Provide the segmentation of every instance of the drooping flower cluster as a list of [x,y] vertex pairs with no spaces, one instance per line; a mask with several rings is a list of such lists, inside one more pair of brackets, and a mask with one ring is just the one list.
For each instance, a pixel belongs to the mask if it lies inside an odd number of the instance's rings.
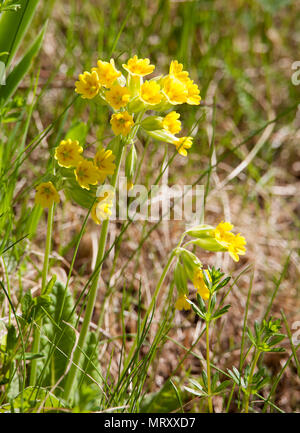
[[[199,105],[201,100],[199,88],[189,76],[188,72],[183,70],[183,65],[176,60],[172,61],[167,75],[155,77],[144,81],[144,77],[153,73],[155,66],[151,64],[149,59],[139,59],[136,55],[122,65],[127,74],[127,78],[117,70],[113,59],[108,62],[99,60],[96,67],[79,75],[78,80],[75,84],[75,91],[85,99],[91,99],[97,96],[107,103],[114,111],[110,120],[114,134],[123,137],[129,137],[138,116],[140,127],[152,137],[158,140],[173,144],[181,155],[187,156],[187,149],[191,148],[193,137],[179,137],[175,136],[181,131],[181,122],[177,119],[181,116],[175,111],[168,111],[178,105],[185,103],[192,105]],[[154,115],[143,117],[148,110],[166,114],[162,116]]]
[[[203,300],[208,301],[211,296],[211,281],[210,274],[203,268],[202,264],[196,255],[185,248],[176,248],[177,261],[174,273],[174,279],[177,287],[178,297],[175,306],[178,310],[189,310],[191,306],[188,300],[188,291],[187,282],[190,280]],[[222,221],[215,227],[207,225],[199,225],[187,230],[185,233],[194,239],[187,243],[198,246],[205,250],[215,252],[227,251],[234,261],[239,261],[239,255],[244,255],[246,251],[246,241],[244,237],[239,234],[235,235],[231,231],[233,227],[232,223]]]

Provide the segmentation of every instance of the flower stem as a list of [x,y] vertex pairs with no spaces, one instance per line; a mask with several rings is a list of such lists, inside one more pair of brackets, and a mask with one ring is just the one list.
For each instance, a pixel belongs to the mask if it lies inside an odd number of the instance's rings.
[[[109,223],[109,219],[103,221],[99,242],[98,252],[95,267],[96,271],[93,280],[89,294],[87,305],[79,337],[77,346],[74,353],[73,363],[68,374],[64,394],[64,399],[68,401],[72,397],[74,385],[75,384],[78,372],[78,366],[80,363],[81,356],[92,317],[96,299],[99,280],[101,273],[103,257],[104,257],[107,236]],[[120,142],[118,153],[116,156],[116,168],[111,182],[111,186],[116,187],[120,167],[124,150],[124,145]]]
[[210,358],[210,354],[209,335],[209,322],[207,319],[206,324],[206,354],[207,374],[207,380],[208,398],[208,402],[209,412],[212,413],[213,413],[213,408],[211,390],[211,377]]
[[[54,214],[54,204],[52,204],[49,209],[48,213],[47,230],[45,250],[42,277],[41,296],[44,293],[46,286],[49,264],[49,258],[51,249],[52,231],[53,222]],[[39,352],[40,346],[40,338],[41,336],[40,329],[42,325],[42,319],[36,320],[36,326],[34,332],[33,338],[32,353],[34,354]],[[37,360],[33,359],[31,363],[30,380],[29,385],[34,387],[36,383],[37,365]]]
[[247,390],[245,396],[245,413],[248,413],[249,409],[249,403],[252,392],[251,393],[251,388],[252,380],[255,368],[261,352],[258,350],[257,350],[254,355],[254,357],[252,365],[249,376]]

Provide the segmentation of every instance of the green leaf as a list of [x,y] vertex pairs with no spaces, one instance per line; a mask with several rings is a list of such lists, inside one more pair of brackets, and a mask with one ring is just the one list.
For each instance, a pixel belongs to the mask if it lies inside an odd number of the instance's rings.
[[42,30],[36,38],[31,46],[22,59],[15,67],[12,72],[8,75],[5,86],[0,86],[0,100],[4,101],[4,103],[11,97],[16,90],[18,86],[28,71],[31,65],[33,59],[38,53],[42,43],[46,27],[46,23]]
[[68,131],[65,137],[65,139],[77,140],[80,144],[83,148],[84,147],[88,130],[86,123],[82,122],[75,122]]
[[[27,387],[22,394],[20,393],[11,398],[11,403],[6,404],[0,407],[0,414],[11,410],[12,404],[14,411],[18,413],[22,411],[27,413],[31,412],[35,414],[41,405],[43,408],[47,408],[47,411],[50,411],[56,408],[64,407],[62,400],[61,402],[57,397],[50,393],[48,389],[42,388]],[[46,411],[42,409],[42,413]]]
[[[76,318],[73,316],[69,318],[74,306],[74,301],[72,296],[68,290],[65,294],[65,287],[60,282],[56,282],[49,296],[52,303],[45,308],[51,319],[47,315],[44,319],[43,329],[45,334],[41,338],[41,347],[40,351],[47,356],[52,348],[52,344],[57,344],[53,354],[52,362],[50,363],[52,371],[48,368],[43,381],[43,386],[49,386],[53,383],[56,383],[64,373],[69,361],[70,356],[75,340],[74,332],[72,328],[62,321],[69,322],[71,326],[75,325]],[[38,369],[40,373],[43,367],[43,362],[38,362]],[[63,387],[63,381],[60,385]]]
[[9,53],[2,59],[8,68],[19,46],[23,39],[30,24],[38,4],[40,0],[19,0],[20,7],[17,12],[11,11],[3,12],[0,17],[0,52],[7,52]]
[[[169,413],[178,409],[179,404],[177,395],[171,382],[167,380],[161,389],[157,392],[146,395],[143,399],[141,404],[140,411],[142,413]],[[179,394],[180,392],[181,401],[185,402],[188,398],[187,393],[184,393],[178,389]]]

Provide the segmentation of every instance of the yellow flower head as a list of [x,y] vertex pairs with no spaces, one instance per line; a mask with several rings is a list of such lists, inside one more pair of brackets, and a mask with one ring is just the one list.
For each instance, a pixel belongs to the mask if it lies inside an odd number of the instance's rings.
[[75,176],[77,181],[81,187],[88,190],[90,189],[90,185],[95,185],[97,184],[100,177],[99,171],[97,167],[92,163],[94,162],[84,159],[82,159],[79,163],[74,171]]
[[160,103],[162,98],[162,94],[160,92],[160,87],[158,83],[154,81],[146,81],[142,84],[140,94],[142,100],[146,103],[151,105],[155,105]]
[[188,72],[183,70],[183,65],[176,60],[173,60],[170,65],[169,71],[169,75],[179,80],[184,83],[186,83],[189,79],[189,74]]
[[123,87],[118,84],[112,86],[111,89],[106,92],[105,97],[107,101],[115,110],[119,110],[121,107],[125,107],[129,101],[130,97],[130,93],[128,89],[125,87]]
[[110,122],[112,126],[112,129],[115,135],[123,134],[121,135],[126,136],[127,136],[131,130],[134,124],[133,117],[126,111],[123,112],[114,114],[113,114],[111,118]]
[[228,222],[222,222],[218,224],[215,230],[213,230],[213,234],[218,243],[225,248],[226,248],[233,260],[237,262],[239,261],[239,255],[244,255],[246,251],[245,244],[246,246],[246,241],[244,237],[239,234],[235,235],[230,231],[234,228],[232,224]]
[[[209,298],[210,293],[208,288],[205,282],[202,269],[200,268],[196,270],[194,275],[193,284],[197,290],[197,291],[204,300],[208,300]],[[211,280],[211,278],[209,274],[207,274],[210,280]]]
[[187,100],[188,93],[186,85],[183,82],[176,78],[172,76],[169,75],[164,78],[163,83],[163,92],[167,99],[170,104],[175,105],[185,103]]
[[82,159],[81,153],[83,152],[83,148],[79,144],[78,140],[65,139],[67,140],[62,140],[55,150],[54,156],[60,166],[68,168],[77,166],[77,165]]
[[186,295],[180,295],[177,300],[175,304],[175,308],[178,310],[182,310],[182,309],[186,310],[186,311],[191,309],[191,305],[187,302],[187,298],[188,299]]
[[192,143],[193,139],[192,137],[180,137],[182,138],[178,138],[178,140],[173,143],[176,147],[177,150],[179,154],[183,156],[187,156],[187,152],[186,149],[188,149],[192,147]]
[[150,74],[154,71],[155,67],[155,66],[150,64],[150,60],[148,58],[142,59],[137,59],[139,58],[135,55],[134,57],[128,60],[127,64],[122,65],[125,70],[132,75],[143,77],[144,76]]
[[112,214],[111,209],[113,205],[113,196],[114,196],[113,192],[109,191],[104,193],[103,197],[99,197],[92,208],[91,212],[91,216],[92,218],[96,224],[101,224],[102,221],[109,218],[111,214]]
[[59,203],[60,199],[59,195],[56,189],[52,183],[51,181],[40,184],[40,185],[37,186],[36,191],[35,199],[35,203],[40,205],[44,208],[51,207],[54,202]]
[[187,92],[186,102],[191,105],[199,105],[201,100],[200,93],[198,86],[194,82],[194,81],[189,78],[189,73],[183,70],[183,65],[176,60],[171,62],[169,73],[169,76],[174,78],[178,80],[182,83],[185,88]]
[[96,68],[91,68],[93,69],[91,70],[96,72],[99,78],[101,85],[107,88],[110,88],[114,83],[117,78],[121,76],[121,72],[117,71],[114,64],[114,60],[112,58],[109,63],[104,61],[98,60]]
[[86,71],[84,73],[79,75],[79,80],[75,82],[75,92],[79,94],[85,99],[92,99],[98,94],[101,87],[101,82],[100,84],[99,78],[96,72],[95,71],[90,73]]
[[99,172],[99,180],[102,184],[103,183],[107,175],[111,175],[114,173],[116,166],[113,161],[115,160],[115,156],[112,152],[111,150],[106,150],[102,147],[100,147],[96,154],[94,158],[94,165],[98,168]]
[[172,134],[177,134],[181,129],[181,123],[178,119],[180,118],[180,114],[174,111],[172,111],[165,116],[162,122],[163,126],[164,129]]
[[188,93],[186,102],[190,105],[199,105],[201,100],[200,93],[198,86],[192,81],[194,80],[188,80],[187,84],[186,85]]

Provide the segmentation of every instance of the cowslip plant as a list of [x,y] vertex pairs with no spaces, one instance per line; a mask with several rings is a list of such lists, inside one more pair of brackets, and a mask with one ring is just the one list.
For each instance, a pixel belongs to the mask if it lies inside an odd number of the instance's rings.
[[[113,59],[108,62],[99,60],[96,66],[80,74],[75,84],[75,92],[90,103],[105,105],[111,110],[110,126],[115,137],[105,146],[101,142],[93,158],[85,157],[85,144],[75,137],[65,137],[51,153],[53,159],[55,175],[42,184],[37,186],[36,202],[44,207],[49,205],[50,225],[54,202],[59,202],[59,190],[64,190],[65,195],[88,208],[95,223],[101,225],[98,253],[84,317],[74,354],[72,366],[68,372],[63,396],[66,401],[73,399],[78,373],[78,367],[82,358],[82,350],[85,344],[89,326],[94,308],[105,250],[112,204],[114,194],[107,193],[97,197],[97,187],[105,184],[108,179],[111,187],[115,190],[122,161],[125,159],[125,171],[129,189],[133,186],[138,156],[135,144],[139,131],[157,140],[172,144],[181,156],[187,156],[187,151],[192,145],[192,137],[178,137],[177,135],[181,130],[180,114],[173,110],[175,106],[185,103],[192,105],[199,105],[201,97],[198,87],[189,76],[188,72],[183,70],[183,65],[176,61],[172,61],[167,75],[153,77],[146,81],[145,77],[153,73],[155,66],[151,64],[149,59],[140,59],[135,56],[122,65],[125,75],[118,70]],[[33,363],[31,374],[31,384],[35,383],[35,363]],[[34,339],[33,352],[38,349],[39,335]]]

